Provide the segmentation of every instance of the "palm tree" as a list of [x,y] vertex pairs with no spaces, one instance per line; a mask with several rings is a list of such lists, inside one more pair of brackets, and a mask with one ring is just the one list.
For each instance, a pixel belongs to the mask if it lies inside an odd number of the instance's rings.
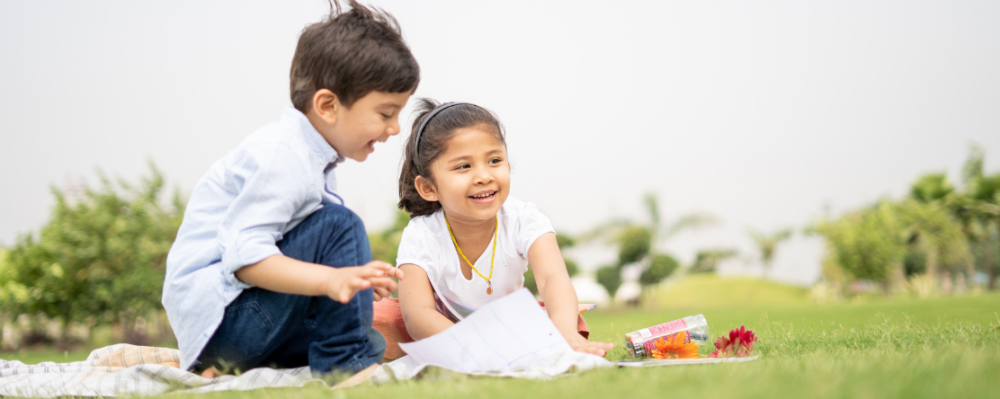
[[992,239],[994,226],[1000,227],[1000,173],[993,176],[984,176],[984,150],[977,144],[972,144],[970,154],[963,168],[963,175],[965,191],[951,201],[954,212],[962,224],[963,230],[970,242],[974,242],[982,249],[983,262],[989,278],[987,285],[988,290],[994,290],[996,274],[993,257],[993,244]]
[[964,264],[967,270],[973,265],[968,246],[968,239],[951,210],[955,208],[954,204],[960,201],[960,197],[955,191],[944,173],[932,173],[922,176],[911,185],[911,197],[899,203],[900,218],[910,231],[910,241],[918,243],[926,254],[926,276],[934,281],[938,278],[939,267],[946,266],[941,272],[950,278],[950,268]]
[[751,238],[757,246],[760,253],[762,263],[764,267],[764,278],[767,279],[773,262],[778,245],[792,236],[792,231],[788,229],[782,229],[769,234],[762,233],[755,230],[750,230],[749,234]]
[[995,282],[996,278],[996,268],[993,257],[993,247],[995,243],[991,241],[995,231],[1000,230],[1000,206],[996,205],[1000,202],[1000,174],[996,174],[992,183],[998,188],[989,191],[995,191],[992,201],[983,200],[976,196],[974,191],[956,199],[952,202],[961,215],[962,229],[966,236],[968,241],[977,243],[982,250],[983,262],[988,275],[987,290],[996,290]]
[[659,210],[658,202],[658,198],[655,193],[650,192],[644,195],[643,201],[647,212],[650,234],[650,250],[655,251],[664,242],[684,232],[706,227],[717,225],[719,222],[714,216],[703,213],[690,213],[683,215],[676,219],[666,223],[662,223]]
[[910,197],[922,203],[929,203],[942,201],[954,193],[955,189],[948,180],[945,173],[928,173],[918,178],[915,182],[911,184]]
[[693,230],[718,224],[718,220],[711,215],[702,213],[691,213],[683,215],[675,220],[663,223],[658,204],[658,198],[655,193],[646,193],[643,198],[643,203],[646,213],[646,222],[636,222],[625,218],[613,219],[600,225],[588,232],[577,237],[579,241],[590,241],[597,238],[605,237],[610,238],[612,242],[631,248],[623,259],[628,261],[623,263],[631,263],[642,259],[651,252],[656,252],[660,244],[682,233]]
[[985,177],[982,172],[982,150],[973,146],[973,153],[965,166],[966,191],[960,196],[953,199],[952,204],[963,223],[963,229],[970,241],[977,242],[983,250],[983,259],[988,276],[987,289],[992,290],[996,289],[995,282],[997,272],[993,257],[993,248],[994,244],[991,240],[995,231],[1000,241],[1000,173]]
[[663,279],[675,268],[676,260],[663,253],[660,249],[662,243],[684,232],[716,224],[717,220],[710,215],[699,213],[692,213],[684,215],[675,220],[664,223],[661,217],[658,198],[655,193],[646,193],[643,198],[643,203],[646,213],[646,219],[643,223],[625,219],[614,219],[599,226],[590,232],[578,237],[582,242],[601,237],[609,238],[619,248],[618,263],[604,269],[616,268],[616,271],[606,270],[602,272],[605,276],[611,273],[620,273],[622,266],[638,262],[642,263],[646,269],[642,281],[647,284],[653,284]]

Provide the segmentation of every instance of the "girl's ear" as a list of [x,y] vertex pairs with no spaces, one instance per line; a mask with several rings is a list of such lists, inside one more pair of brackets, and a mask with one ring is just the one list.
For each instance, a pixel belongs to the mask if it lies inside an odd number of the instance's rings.
[[426,201],[431,202],[436,202],[440,200],[437,194],[436,189],[430,179],[428,179],[418,175],[415,179],[414,184],[417,191],[420,196]]

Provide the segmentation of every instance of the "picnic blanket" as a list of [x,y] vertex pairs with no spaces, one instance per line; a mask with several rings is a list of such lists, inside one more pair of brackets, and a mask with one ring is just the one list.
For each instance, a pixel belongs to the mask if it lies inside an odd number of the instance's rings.
[[[195,393],[218,391],[284,387],[300,387],[312,382],[326,385],[324,381],[314,376],[309,367],[286,369],[256,368],[237,375],[224,375],[211,379],[179,369],[179,350],[119,344],[94,350],[85,361],[66,363],[45,362],[35,365],[26,365],[18,361],[0,360],[0,397],[35,397],[48,398],[62,396],[104,397],[145,395],[154,395],[172,392]],[[553,377],[571,371],[577,372],[612,365],[606,359],[592,355],[571,353],[552,364],[540,365],[532,369],[499,373],[475,373],[479,375],[541,379]],[[408,356],[382,365],[369,380],[377,384],[417,377],[429,367],[415,364]]]
[[[323,380],[316,377],[308,367],[289,369],[256,368],[237,375],[224,375],[211,379],[179,369],[179,350],[119,344],[94,350],[85,361],[66,363],[45,362],[35,365],[26,365],[18,361],[0,360],[0,397],[23,397],[48,398],[64,396],[99,397],[154,395],[173,392],[194,393],[234,390],[240,391],[262,388],[301,387],[309,383],[326,384]],[[565,352],[551,363],[534,365],[531,369],[470,373],[475,376],[548,379],[599,368],[618,367],[641,367],[671,365],[751,361],[758,357],[727,359],[701,359],[642,362],[612,362],[598,356],[575,352]],[[416,363],[409,355],[381,365],[369,379],[371,383],[380,384],[415,378],[437,366]]]
[[300,387],[314,379],[308,367],[281,370],[266,368],[252,369],[238,376],[224,375],[210,380],[178,368],[180,352],[174,349],[143,347],[120,344],[94,350],[85,361],[66,363],[45,362],[35,365],[26,365],[18,361],[0,360],[0,397],[35,397],[48,398],[62,396],[107,397],[118,396],[155,395],[170,392],[194,393],[233,390],[247,390],[269,387]]

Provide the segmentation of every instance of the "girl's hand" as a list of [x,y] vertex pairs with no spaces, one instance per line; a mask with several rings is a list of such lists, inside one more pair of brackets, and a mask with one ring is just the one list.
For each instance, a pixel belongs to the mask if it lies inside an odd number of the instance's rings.
[[569,336],[564,336],[567,340],[567,341],[573,349],[578,352],[588,353],[604,357],[607,352],[611,350],[615,345],[611,343],[595,342],[589,341],[576,332],[574,332]]
[[374,288],[373,297],[374,302],[378,302],[385,298],[390,297],[391,291],[385,288],[379,287]]
[[[387,288],[376,286],[374,289],[374,301],[377,302],[390,297],[391,293],[394,289],[391,290]],[[403,280],[403,272],[397,268],[393,268],[395,271],[395,277],[399,280]]]
[[336,268],[327,281],[326,294],[332,299],[341,303],[348,303],[357,292],[369,288],[374,288],[376,301],[388,296],[391,291],[396,291],[397,283],[390,277],[403,278],[403,273],[386,262],[380,261],[373,261],[361,266]]

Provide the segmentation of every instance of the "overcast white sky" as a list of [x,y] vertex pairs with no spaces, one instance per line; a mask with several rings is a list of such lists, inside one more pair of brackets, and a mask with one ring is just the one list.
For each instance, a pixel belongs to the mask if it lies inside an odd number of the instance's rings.
[[[507,127],[514,196],[537,203],[560,231],[579,232],[613,216],[642,217],[641,194],[656,191],[667,219],[692,211],[714,213],[726,224],[673,241],[666,247],[686,260],[700,247],[730,246],[754,256],[745,229],[800,228],[821,215],[828,204],[834,214],[867,204],[882,196],[902,196],[908,183],[924,172],[947,171],[956,178],[972,141],[986,148],[988,171],[1000,169],[1000,1],[923,2],[866,0],[827,2],[771,1],[542,2],[374,1],[397,17],[423,72],[417,96],[475,102],[497,112]],[[84,178],[93,184],[95,167],[130,180],[145,172],[151,158],[181,190],[188,193],[208,167],[255,129],[276,119],[289,100],[287,74],[299,31],[329,11],[325,0],[292,1],[164,2],[97,1],[1,2],[0,12],[0,245],[11,245],[18,234],[40,229],[53,202],[48,186]],[[344,197],[372,229],[386,226],[392,216],[402,139],[410,133],[408,126],[362,164],[349,162],[338,170]],[[786,281],[807,283],[816,278],[822,245],[801,237],[780,249],[776,275]],[[608,252],[583,250],[575,254],[586,268],[605,262]]]

